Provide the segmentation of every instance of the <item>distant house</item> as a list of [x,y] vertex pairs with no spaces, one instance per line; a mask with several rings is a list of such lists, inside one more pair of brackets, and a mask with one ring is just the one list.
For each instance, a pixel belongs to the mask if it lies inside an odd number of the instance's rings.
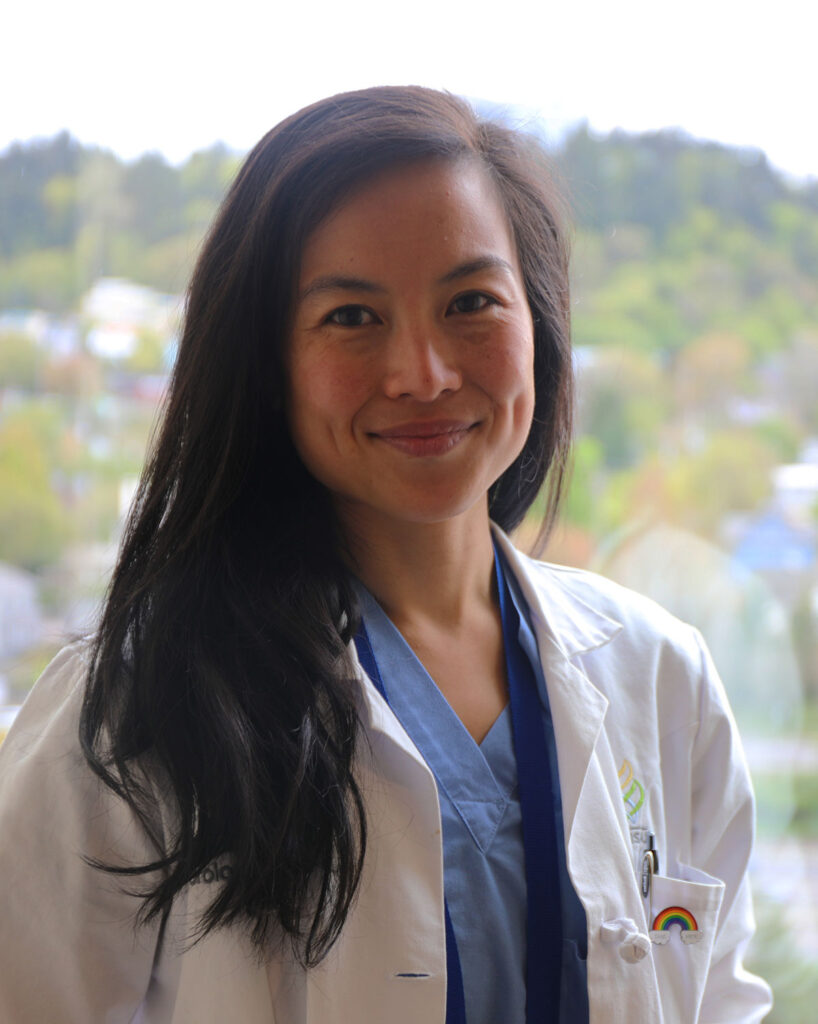
[[38,343],[43,343],[47,334],[49,323],[49,316],[41,310],[23,309],[5,309],[0,311],[0,334],[7,333],[23,334]]
[[178,304],[178,297],[161,293],[151,288],[125,279],[115,278],[99,278],[82,298],[81,310],[84,316],[93,321],[119,322],[158,327],[165,321]]
[[788,606],[792,607],[809,587],[815,584],[818,573],[818,531],[815,526],[795,521],[783,511],[773,507],[746,522],[736,538],[732,552],[733,559],[743,567],[764,577]]
[[[622,537],[604,560],[593,566],[611,578],[658,601],[664,607],[702,632],[723,680],[741,728],[756,729],[760,720],[767,726],[784,729],[797,720],[803,700],[800,671],[788,624],[787,604],[780,597],[767,572],[752,572],[727,551],[686,530],[659,522]],[[766,564],[775,564],[775,557],[769,556]]]
[[781,465],[775,468],[773,475],[774,490],[777,504],[791,516],[800,518],[806,521],[810,520],[818,508],[818,462],[803,461],[796,463]]
[[178,296],[163,294],[149,287],[120,278],[100,278],[82,298],[81,314],[90,327],[87,337],[88,346],[93,353],[103,358],[116,360],[126,358],[135,350],[140,330],[149,329],[172,341],[181,303]]
[[776,466],[772,473],[773,494],[766,507],[755,514],[739,519],[730,533],[729,545],[733,559],[740,566],[763,577],[790,610],[818,583],[818,463],[812,459],[816,452],[806,446],[802,461]]
[[0,345],[4,334],[21,334],[31,339],[42,349],[54,356],[64,356],[72,354],[78,349],[80,342],[79,328],[75,318],[72,314],[58,316],[38,309],[0,309]]
[[44,625],[38,601],[36,580],[31,574],[9,565],[0,562],[0,660],[15,656],[37,645],[43,639]]
[[746,568],[761,573],[786,571],[795,573],[808,572],[815,566],[818,555],[818,544],[815,530],[794,523],[778,511],[768,511],[748,523],[733,551],[733,557]]

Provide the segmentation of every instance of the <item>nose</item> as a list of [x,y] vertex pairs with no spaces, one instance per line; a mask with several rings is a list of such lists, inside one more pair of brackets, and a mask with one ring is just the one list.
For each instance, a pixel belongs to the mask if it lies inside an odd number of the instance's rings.
[[384,381],[384,392],[391,398],[411,397],[424,402],[431,402],[444,394],[458,390],[462,383],[462,374],[457,361],[456,346],[440,331],[426,327],[395,331],[390,339]]

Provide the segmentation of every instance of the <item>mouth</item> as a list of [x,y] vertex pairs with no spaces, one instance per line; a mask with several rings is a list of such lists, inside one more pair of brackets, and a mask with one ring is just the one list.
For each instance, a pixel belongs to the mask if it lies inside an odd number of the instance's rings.
[[479,424],[474,421],[446,420],[434,420],[432,421],[413,421],[371,432],[370,436],[405,454],[418,457],[442,455],[458,446]]

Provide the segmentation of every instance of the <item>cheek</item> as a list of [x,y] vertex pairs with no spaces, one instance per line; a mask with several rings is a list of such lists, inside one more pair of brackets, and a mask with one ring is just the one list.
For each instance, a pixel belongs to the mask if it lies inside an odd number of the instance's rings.
[[368,386],[366,375],[361,366],[322,347],[297,355],[292,359],[289,370],[289,415],[295,429],[300,434],[312,434],[328,429],[339,431],[349,425],[357,410],[365,400]]
[[525,410],[530,408],[533,413],[534,397],[534,354],[533,339],[514,338],[513,343],[488,347],[485,352],[485,379],[498,402],[513,404],[516,414],[525,415]]

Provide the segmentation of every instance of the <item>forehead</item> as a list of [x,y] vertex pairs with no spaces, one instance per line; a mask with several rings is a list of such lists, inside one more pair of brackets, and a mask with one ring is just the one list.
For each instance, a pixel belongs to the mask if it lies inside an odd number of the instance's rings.
[[398,262],[416,265],[419,259],[431,272],[454,260],[494,254],[519,267],[513,235],[498,188],[487,170],[474,161],[430,160],[383,172],[353,192],[309,235],[301,258],[301,284],[311,276],[331,270],[349,272],[371,270]]

